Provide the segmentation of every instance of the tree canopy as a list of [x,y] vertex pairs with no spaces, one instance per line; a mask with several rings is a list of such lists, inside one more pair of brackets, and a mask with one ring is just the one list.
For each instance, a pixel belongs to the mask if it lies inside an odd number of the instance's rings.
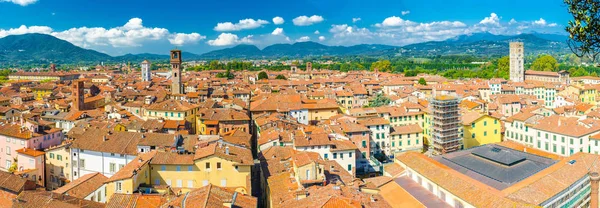
[[424,78],[420,78],[418,81],[419,84],[423,85],[427,85],[427,83],[425,79]]
[[368,107],[378,107],[388,105],[391,103],[391,99],[385,96],[381,93],[380,93],[376,95],[375,98],[370,101]]
[[381,72],[391,72],[392,70],[392,66],[390,61],[388,60],[378,60],[380,61],[373,62],[370,67],[371,71],[374,71],[376,69]]
[[559,66],[557,60],[553,57],[550,55],[543,55],[539,57],[532,63],[531,68],[532,69],[538,71],[557,71]]
[[258,79],[260,80],[264,79],[268,79],[269,78],[266,72],[262,71],[258,73]]
[[283,80],[287,80],[287,79],[284,75],[280,74],[281,75],[277,75],[276,78],[277,79]]
[[600,0],[564,0],[569,12],[573,16],[573,20],[569,21],[565,29],[569,34],[570,39],[568,42],[571,51],[579,57],[587,56],[589,58],[595,63],[597,56],[600,52],[600,26]]

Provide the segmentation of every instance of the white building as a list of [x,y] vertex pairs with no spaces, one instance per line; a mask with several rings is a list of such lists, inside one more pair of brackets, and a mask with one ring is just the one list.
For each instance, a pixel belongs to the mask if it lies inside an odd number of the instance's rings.
[[151,63],[147,60],[144,60],[141,64],[141,75],[142,81],[151,81],[151,72],[150,67]]

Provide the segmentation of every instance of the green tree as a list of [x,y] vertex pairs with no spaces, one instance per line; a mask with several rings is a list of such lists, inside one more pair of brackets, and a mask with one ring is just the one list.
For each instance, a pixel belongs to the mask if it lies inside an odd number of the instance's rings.
[[234,74],[231,71],[231,69],[227,69],[225,73],[219,73],[215,76],[218,78],[227,78],[229,80],[234,78]]
[[284,75],[280,74],[281,75],[277,75],[276,78],[277,79],[283,80],[287,80],[287,79]]
[[496,76],[497,77],[504,78],[508,78],[510,73],[510,63],[509,56],[505,56],[499,59],[498,58],[497,64],[498,70]]
[[374,62],[371,65],[371,71],[373,71],[376,69],[381,72],[391,72],[391,62],[388,60],[382,60]]
[[535,60],[534,61],[531,66],[531,69],[539,71],[556,71],[558,68],[558,63],[556,59],[550,55],[541,55]]
[[569,12],[573,16],[573,20],[569,21],[567,26],[565,29],[569,34],[570,39],[567,42],[572,52],[579,57],[588,56],[594,63],[600,51],[600,26],[600,0],[564,0]]
[[422,85],[427,85],[427,83],[425,79],[424,78],[420,78],[418,81],[419,84]]
[[209,64],[209,70],[213,70],[222,68],[220,66],[220,65],[219,61],[215,60],[212,60]]
[[417,75],[418,74],[417,71],[413,70],[408,70],[410,71],[406,71],[405,74],[406,77],[413,77]]
[[268,79],[268,76],[266,72],[262,71],[260,73],[259,71],[258,78],[259,80],[266,79]]
[[388,105],[391,103],[391,99],[390,99],[382,94],[383,93],[379,93],[371,100],[370,101],[368,107],[378,107]]

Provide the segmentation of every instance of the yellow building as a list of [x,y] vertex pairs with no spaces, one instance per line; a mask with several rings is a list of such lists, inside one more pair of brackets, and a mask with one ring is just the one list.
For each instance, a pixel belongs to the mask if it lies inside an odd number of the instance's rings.
[[150,161],[156,153],[156,151],[153,151],[140,155],[126,165],[122,168],[105,182],[106,186],[106,199],[110,199],[113,194],[131,194],[138,191],[140,184],[150,184],[150,166],[148,165]]
[[51,95],[53,91],[56,87],[54,84],[42,84],[31,88],[33,94],[36,100],[43,100],[44,97]]
[[583,85],[585,86],[581,86],[579,93],[579,98],[581,101],[581,102],[594,105],[596,104],[596,100],[595,99],[597,95],[597,91],[595,87],[596,86],[590,85]]
[[431,135],[431,130],[432,116],[428,112],[424,112],[423,133],[423,140],[424,146],[427,146],[433,143],[430,141]]
[[66,143],[58,146],[48,148],[45,152],[46,186],[47,190],[54,190],[72,181],[72,177],[69,175],[70,171],[69,161],[70,151],[70,143]]
[[324,99],[322,100],[305,100],[301,101],[303,102],[302,106],[303,108],[308,110],[308,114],[309,120],[315,120],[317,121],[329,119],[329,118],[338,114],[340,110],[339,106],[338,105],[335,100],[329,99]]
[[408,151],[417,151],[421,152],[423,149],[423,129],[417,124],[410,124],[412,125],[398,126],[394,127],[390,134],[391,144],[391,148],[393,153]]
[[[167,186],[180,189],[183,193],[187,193],[193,189],[200,188],[210,184],[228,188],[244,194],[251,194],[251,168],[253,164],[252,152],[248,149],[234,146],[213,143],[197,149],[195,154],[181,154],[173,152],[163,152],[153,151],[139,156],[110,178],[107,182],[107,198],[110,198],[113,193],[133,193],[139,190],[148,191],[148,188],[154,192],[163,193]],[[140,188],[140,184],[146,184],[146,186]]]
[[469,112],[462,115],[462,122],[463,126],[462,130],[463,140],[463,144],[465,149],[486,144],[493,143],[502,142],[501,130],[502,126],[500,121],[498,119],[486,114],[481,114],[477,112]]
[[184,120],[188,122],[193,125],[192,128],[196,127],[195,126],[195,115],[199,107],[184,101],[174,100],[165,100],[165,101],[157,103],[152,104],[143,110],[144,114],[143,116],[145,120],[151,119],[155,119],[174,120],[179,121]]

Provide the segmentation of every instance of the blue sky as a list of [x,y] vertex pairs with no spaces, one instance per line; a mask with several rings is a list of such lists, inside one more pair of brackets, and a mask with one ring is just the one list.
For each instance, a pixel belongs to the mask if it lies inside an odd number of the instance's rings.
[[120,0],[85,1],[79,0],[0,0],[0,37],[14,34],[33,33],[46,33],[71,42],[76,45],[114,55],[129,53],[165,53],[174,46],[196,54],[242,44],[254,44],[261,48],[276,43],[292,43],[302,41],[314,41],[329,45],[382,44],[401,45],[434,40],[442,40],[460,35],[482,32],[507,35],[532,32],[553,33],[563,33],[566,23],[571,18],[561,0],[495,0],[465,0],[459,1],[443,0],[413,1],[397,0],[299,0],[295,1],[267,0],[240,1],[228,0],[211,1],[207,0],[196,1]]

